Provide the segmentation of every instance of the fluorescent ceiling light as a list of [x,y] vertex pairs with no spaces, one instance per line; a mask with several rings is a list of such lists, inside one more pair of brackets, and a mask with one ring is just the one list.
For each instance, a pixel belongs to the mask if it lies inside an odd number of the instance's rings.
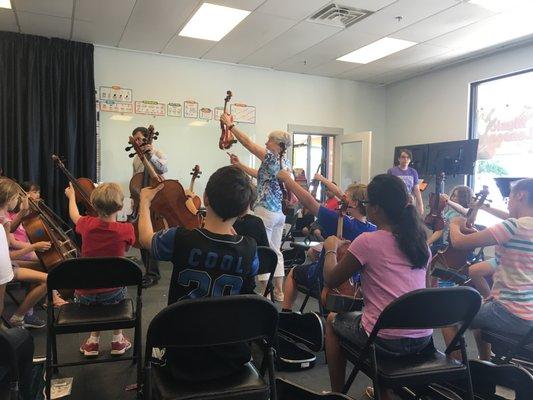
[[478,5],[494,12],[498,12],[517,11],[522,10],[533,9],[533,2],[530,0],[470,0],[470,3]]
[[127,122],[131,121],[133,117],[130,115],[115,114],[110,117],[111,120],[122,121],[127,121]]
[[10,9],[12,8],[10,0],[0,0],[0,8],[5,8]]
[[251,13],[249,11],[222,6],[209,3],[203,3],[202,5],[192,17],[178,35],[188,37],[213,41],[219,41],[246,17]]
[[336,60],[355,63],[366,64],[415,45],[418,43],[409,41],[386,37],[379,40],[345,55]]

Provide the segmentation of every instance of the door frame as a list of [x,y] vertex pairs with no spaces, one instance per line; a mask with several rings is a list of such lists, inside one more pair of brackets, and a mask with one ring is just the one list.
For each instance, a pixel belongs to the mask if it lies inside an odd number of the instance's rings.
[[335,181],[340,183],[341,171],[341,155],[342,157],[341,146],[343,143],[358,142],[362,142],[362,147],[361,152],[362,156],[361,165],[361,183],[369,183],[371,175],[370,173],[371,167],[371,153],[372,131],[362,131],[364,132],[352,133],[335,137],[334,169]]

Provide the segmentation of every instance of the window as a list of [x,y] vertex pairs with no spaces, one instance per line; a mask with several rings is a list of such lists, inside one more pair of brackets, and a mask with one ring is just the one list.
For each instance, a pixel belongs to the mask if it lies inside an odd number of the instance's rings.
[[[533,70],[522,72],[472,84],[471,89],[471,114],[470,137],[479,139],[478,153],[473,184],[473,188],[476,193],[485,185],[489,187],[491,203],[494,208],[506,209],[506,204],[493,178],[501,176],[518,177],[532,177],[533,170]],[[491,225],[497,221],[485,213],[481,213],[477,221],[482,225]]]

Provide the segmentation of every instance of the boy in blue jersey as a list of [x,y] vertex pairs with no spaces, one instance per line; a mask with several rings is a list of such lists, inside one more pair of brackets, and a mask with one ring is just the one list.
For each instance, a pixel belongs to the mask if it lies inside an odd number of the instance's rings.
[[[345,193],[348,201],[348,209],[343,221],[343,238],[352,241],[361,233],[375,231],[377,227],[366,220],[365,204],[367,199],[366,184],[352,184],[347,188]],[[279,171],[278,178],[284,182],[288,190],[295,194],[302,206],[308,209],[310,213],[316,216],[318,224],[322,227],[323,238],[336,234],[339,215],[337,211],[331,210],[319,204],[308,191],[294,181],[287,171]],[[322,275],[319,270],[323,263],[323,256],[321,255],[317,263],[295,266],[289,273],[285,281],[284,288],[285,297],[283,304],[283,311],[291,311],[298,294],[297,285],[302,285],[309,289],[315,297],[319,297],[318,286],[318,279],[323,280]],[[343,194],[335,185],[326,180],[321,180],[333,193],[338,192],[341,198]]]
[[[170,283],[168,299],[169,304],[185,299],[196,299],[204,297],[240,294],[252,294],[255,287],[254,279],[259,267],[255,239],[234,234],[232,226],[238,217],[244,215],[255,197],[254,189],[247,175],[235,166],[228,166],[219,169],[209,178],[204,195],[204,204],[207,209],[204,227],[192,230],[181,228],[172,228],[154,233],[150,217],[150,204],[156,193],[162,189],[162,184],[154,189],[146,188],[141,191],[139,222],[139,237],[141,245],[150,251],[154,259],[173,262],[173,270]],[[238,371],[251,358],[249,346],[245,345],[234,345],[213,347],[208,349],[178,350],[169,349],[166,353],[167,368],[174,378],[189,381],[199,381],[220,378]]]

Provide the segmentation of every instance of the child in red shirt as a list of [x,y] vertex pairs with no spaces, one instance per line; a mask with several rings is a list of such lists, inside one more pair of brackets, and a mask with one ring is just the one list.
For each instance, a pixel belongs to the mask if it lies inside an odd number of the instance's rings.
[[[99,217],[85,216],[80,216],[76,203],[74,190],[72,185],[65,189],[65,193],[69,200],[69,216],[76,226],[76,232],[81,235],[82,241],[81,256],[87,257],[123,256],[129,248],[135,241],[135,235],[133,225],[129,223],[120,223],[116,221],[117,212],[122,209],[124,196],[120,186],[115,183],[104,183],[95,188],[91,195],[90,199]],[[90,289],[77,289],[74,294],[80,303],[86,305],[106,305],[115,304],[123,300],[126,294],[126,287]],[[123,335],[122,330],[114,330],[111,346],[111,355],[121,355],[131,348],[131,342]],[[100,332],[91,332],[90,336],[80,348],[80,352],[87,357],[98,357]]]

